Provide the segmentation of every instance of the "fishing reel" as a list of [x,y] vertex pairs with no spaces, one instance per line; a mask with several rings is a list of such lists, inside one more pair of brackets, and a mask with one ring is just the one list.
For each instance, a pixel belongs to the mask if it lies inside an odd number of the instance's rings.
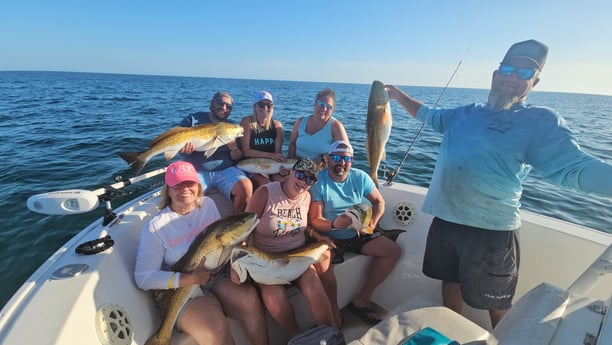
[[398,173],[399,169],[399,166],[398,169],[396,169],[388,171],[385,170],[385,174],[384,175],[386,178],[386,184],[384,184],[388,186],[392,185],[394,179]]

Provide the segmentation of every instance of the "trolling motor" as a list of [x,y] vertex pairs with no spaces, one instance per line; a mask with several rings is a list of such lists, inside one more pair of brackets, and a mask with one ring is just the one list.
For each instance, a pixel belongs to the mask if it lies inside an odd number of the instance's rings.
[[76,189],[51,192],[34,195],[28,198],[27,203],[27,207],[32,211],[39,213],[50,215],[63,215],[78,214],[88,212],[97,208],[100,202],[106,203],[106,213],[103,221],[103,225],[107,225],[116,218],[110,203],[111,198],[117,195],[127,195],[127,193],[120,192],[119,189],[137,182],[156,176],[165,172],[165,167],[129,179],[123,182],[120,176],[115,178],[116,183],[93,191]]

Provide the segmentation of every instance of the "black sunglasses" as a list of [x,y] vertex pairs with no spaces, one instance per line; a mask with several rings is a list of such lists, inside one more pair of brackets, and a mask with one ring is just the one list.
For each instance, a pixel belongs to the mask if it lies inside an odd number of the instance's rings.
[[267,107],[271,109],[275,106],[274,105],[273,103],[265,102],[258,102],[257,105],[260,109],[263,109]]
[[215,100],[215,103],[220,107],[221,107],[225,106],[227,110],[232,110],[233,106],[233,104],[219,100]]

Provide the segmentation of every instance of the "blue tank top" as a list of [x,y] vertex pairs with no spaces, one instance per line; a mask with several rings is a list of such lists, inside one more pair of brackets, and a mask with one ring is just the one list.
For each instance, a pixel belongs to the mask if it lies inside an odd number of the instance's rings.
[[296,155],[301,158],[308,158],[313,159],[322,154],[327,154],[329,148],[333,141],[332,129],[332,125],[335,120],[336,119],[332,116],[323,128],[311,135],[306,132],[306,125],[310,116],[306,117],[303,117],[298,129],[298,133],[296,141]]

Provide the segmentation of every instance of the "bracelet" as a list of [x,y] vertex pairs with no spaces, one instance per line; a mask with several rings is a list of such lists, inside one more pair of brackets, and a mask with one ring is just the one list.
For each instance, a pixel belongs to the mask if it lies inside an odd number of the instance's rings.
[[334,223],[335,219],[331,221],[331,227],[330,231],[336,230],[335,229]]
[[168,281],[168,289],[172,289],[173,287],[174,280],[175,274],[177,272],[172,272]]

